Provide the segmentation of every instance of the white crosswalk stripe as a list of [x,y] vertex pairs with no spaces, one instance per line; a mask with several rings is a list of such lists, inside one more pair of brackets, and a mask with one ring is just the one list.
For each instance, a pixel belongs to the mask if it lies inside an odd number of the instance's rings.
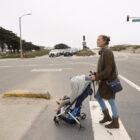
[[134,83],[123,76],[121,75],[119,75],[119,77],[131,86],[139,91],[140,91],[140,87]]
[[[120,128],[118,129],[106,129],[103,124],[99,124],[99,120],[101,120],[102,116],[103,118],[101,111],[101,109],[97,101],[91,101],[89,102],[91,115],[92,123],[94,138],[94,140],[131,140],[131,139],[125,129],[121,121],[122,120],[119,120]],[[111,111],[111,109],[107,101],[106,104],[108,106],[110,113]]]

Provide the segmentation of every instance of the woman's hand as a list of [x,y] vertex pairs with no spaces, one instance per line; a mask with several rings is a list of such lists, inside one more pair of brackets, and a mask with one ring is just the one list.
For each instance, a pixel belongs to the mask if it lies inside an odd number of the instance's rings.
[[95,80],[95,75],[92,74],[90,77],[92,80]]

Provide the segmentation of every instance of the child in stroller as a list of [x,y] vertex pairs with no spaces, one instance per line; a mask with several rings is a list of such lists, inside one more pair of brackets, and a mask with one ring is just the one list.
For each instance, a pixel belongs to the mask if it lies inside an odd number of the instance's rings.
[[81,125],[79,121],[79,119],[84,119],[86,118],[86,114],[85,113],[81,113],[81,109],[82,103],[88,96],[88,95],[92,95],[93,91],[92,92],[91,84],[92,82],[90,78],[85,76],[86,75],[81,75],[73,77],[70,80],[72,92],[71,97],[65,96],[62,98],[60,102],[58,101],[56,102],[60,105],[59,106],[56,110],[57,112],[55,117],[54,118],[54,122],[58,125],[61,119],[68,123],[72,124],[77,123],[81,128]]
[[71,94],[70,96],[64,95],[63,97],[58,100],[56,100],[56,102],[58,105],[57,109],[56,107],[55,110],[57,113],[62,107],[70,102],[70,98]]

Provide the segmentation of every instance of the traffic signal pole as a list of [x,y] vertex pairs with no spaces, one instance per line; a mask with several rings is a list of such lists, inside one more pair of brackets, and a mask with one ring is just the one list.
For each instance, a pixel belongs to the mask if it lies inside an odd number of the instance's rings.
[[[132,19],[132,22],[140,22],[140,17],[130,17],[128,14],[127,18],[127,22],[131,21],[129,20]],[[135,49],[133,48],[132,47],[132,52],[135,53]]]
[[127,22],[131,21],[129,20],[132,19],[132,22],[140,22],[140,17],[130,17],[128,14],[127,18]]

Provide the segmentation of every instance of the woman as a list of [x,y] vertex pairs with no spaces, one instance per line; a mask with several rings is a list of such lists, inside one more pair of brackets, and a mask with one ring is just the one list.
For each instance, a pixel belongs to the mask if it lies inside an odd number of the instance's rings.
[[[97,46],[101,48],[100,49],[99,53],[100,57],[98,61],[97,70],[97,72],[95,72],[91,75],[91,79],[97,81],[97,82],[99,85],[99,86],[98,90],[96,94],[96,98],[100,105],[102,109],[104,116],[100,123],[105,123],[109,121],[111,121],[111,123],[107,125],[105,125],[106,128],[110,128],[111,129],[115,128],[119,128],[118,115],[118,111],[115,99],[115,93],[113,93],[111,89],[107,84],[107,82],[109,82],[117,78],[117,75],[115,67],[115,62],[113,53],[108,47],[110,41],[110,37],[109,37],[105,35],[100,35],[97,40]],[[103,99],[109,100],[108,101],[111,107],[113,116],[111,119],[111,115],[110,117],[109,112]]]

